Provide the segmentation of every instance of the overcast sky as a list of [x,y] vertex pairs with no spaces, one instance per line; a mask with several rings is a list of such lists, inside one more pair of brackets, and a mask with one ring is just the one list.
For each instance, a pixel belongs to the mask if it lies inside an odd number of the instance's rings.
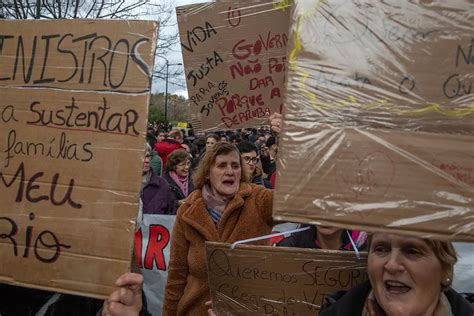
[[[184,75],[180,78],[179,82],[183,87],[171,84],[169,80],[168,85],[168,93],[178,94],[183,96],[188,97],[187,89],[185,88],[186,84]],[[181,45],[177,45],[172,49],[177,52],[168,53],[168,59],[170,63],[183,63],[181,49]],[[152,92],[165,92],[165,81],[163,80],[161,81],[154,81],[152,85]],[[189,4],[198,3],[208,2],[210,0],[174,0],[175,7]],[[178,28],[177,23],[173,28],[165,29],[160,29],[160,32],[178,32]],[[184,66],[171,66],[180,68],[184,71]],[[174,15],[175,20],[177,15]]]

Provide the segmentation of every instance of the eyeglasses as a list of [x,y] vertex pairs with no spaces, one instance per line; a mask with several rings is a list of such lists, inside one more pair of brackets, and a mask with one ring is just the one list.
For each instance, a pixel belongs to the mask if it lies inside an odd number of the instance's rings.
[[252,157],[244,156],[242,157],[244,161],[244,162],[248,164],[248,163],[252,162],[253,164],[257,164],[259,162],[259,158],[257,157]]
[[186,167],[184,166],[189,167],[191,166],[191,162],[187,161],[188,162],[182,162],[176,165],[180,167]]

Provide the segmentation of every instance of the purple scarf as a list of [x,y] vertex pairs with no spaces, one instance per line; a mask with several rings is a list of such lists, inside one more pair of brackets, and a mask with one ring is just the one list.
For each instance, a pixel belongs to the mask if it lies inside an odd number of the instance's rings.
[[178,175],[175,171],[170,171],[169,174],[170,176],[179,187],[183,193],[183,194],[186,198],[188,195],[188,176],[183,177]]
[[216,212],[220,215],[222,215],[229,201],[228,199],[224,199],[223,197],[213,195],[212,190],[207,183],[206,185],[204,185],[201,191],[202,191],[202,196],[204,200],[205,204],[208,209],[211,209]]

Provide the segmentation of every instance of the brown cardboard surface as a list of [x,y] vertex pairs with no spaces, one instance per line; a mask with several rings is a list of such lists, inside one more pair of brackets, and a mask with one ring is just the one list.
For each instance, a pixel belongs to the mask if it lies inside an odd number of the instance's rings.
[[347,290],[367,279],[366,268],[366,253],[361,253],[361,259],[357,259],[353,252],[348,252],[312,249],[289,248],[240,245],[231,251],[229,244],[206,242],[207,264],[213,309],[220,315],[317,315],[325,297],[338,290]]
[[474,3],[463,0],[441,6],[431,4],[390,1],[349,1],[343,5],[335,0],[317,2],[301,0],[295,3],[292,18],[287,96],[278,162],[278,172],[275,198],[274,217],[278,220],[298,221],[352,228],[470,241],[474,240],[474,96],[472,88],[474,77],[472,40]]
[[[0,37],[4,38],[0,56],[0,183],[1,189],[0,224],[0,282],[100,298],[108,296],[115,287],[115,279],[124,272],[129,271],[135,221],[138,210],[138,191],[140,186],[150,86],[150,76],[153,65],[158,23],[147,21],[116,21],[75,20],[71,21],[0,21]],[[18,47],[25,52],[24,57],[16,52]]]
[[286,64],[286,53],[288,41],[288,29],[289,9],[288,5],[271,2],[254,3],[250,2],[220,1],[222,2],[200,4],[178,7],[177,12],[181,43],[191,109],[193,114],[193,122],[199,121],[203,124],[192,124],[206,131],[211,130],[233,129],[258,125],[265,121],[268,116],[276,111],[281,112],[283,107]]

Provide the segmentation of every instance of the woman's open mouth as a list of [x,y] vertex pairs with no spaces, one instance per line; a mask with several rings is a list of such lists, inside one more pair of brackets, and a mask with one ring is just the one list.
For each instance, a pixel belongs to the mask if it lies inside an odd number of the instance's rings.
[[235,181],[236,180],[230,179],[226,179],[228,180],[224,180],[223,183],[224,185],[228,185],[230,186],[234,185]]
[[390,280],[388,280],[384,282],[385,290],[391,294],[402,294],[406,293],[411,290],[411,287],[402,282]]

